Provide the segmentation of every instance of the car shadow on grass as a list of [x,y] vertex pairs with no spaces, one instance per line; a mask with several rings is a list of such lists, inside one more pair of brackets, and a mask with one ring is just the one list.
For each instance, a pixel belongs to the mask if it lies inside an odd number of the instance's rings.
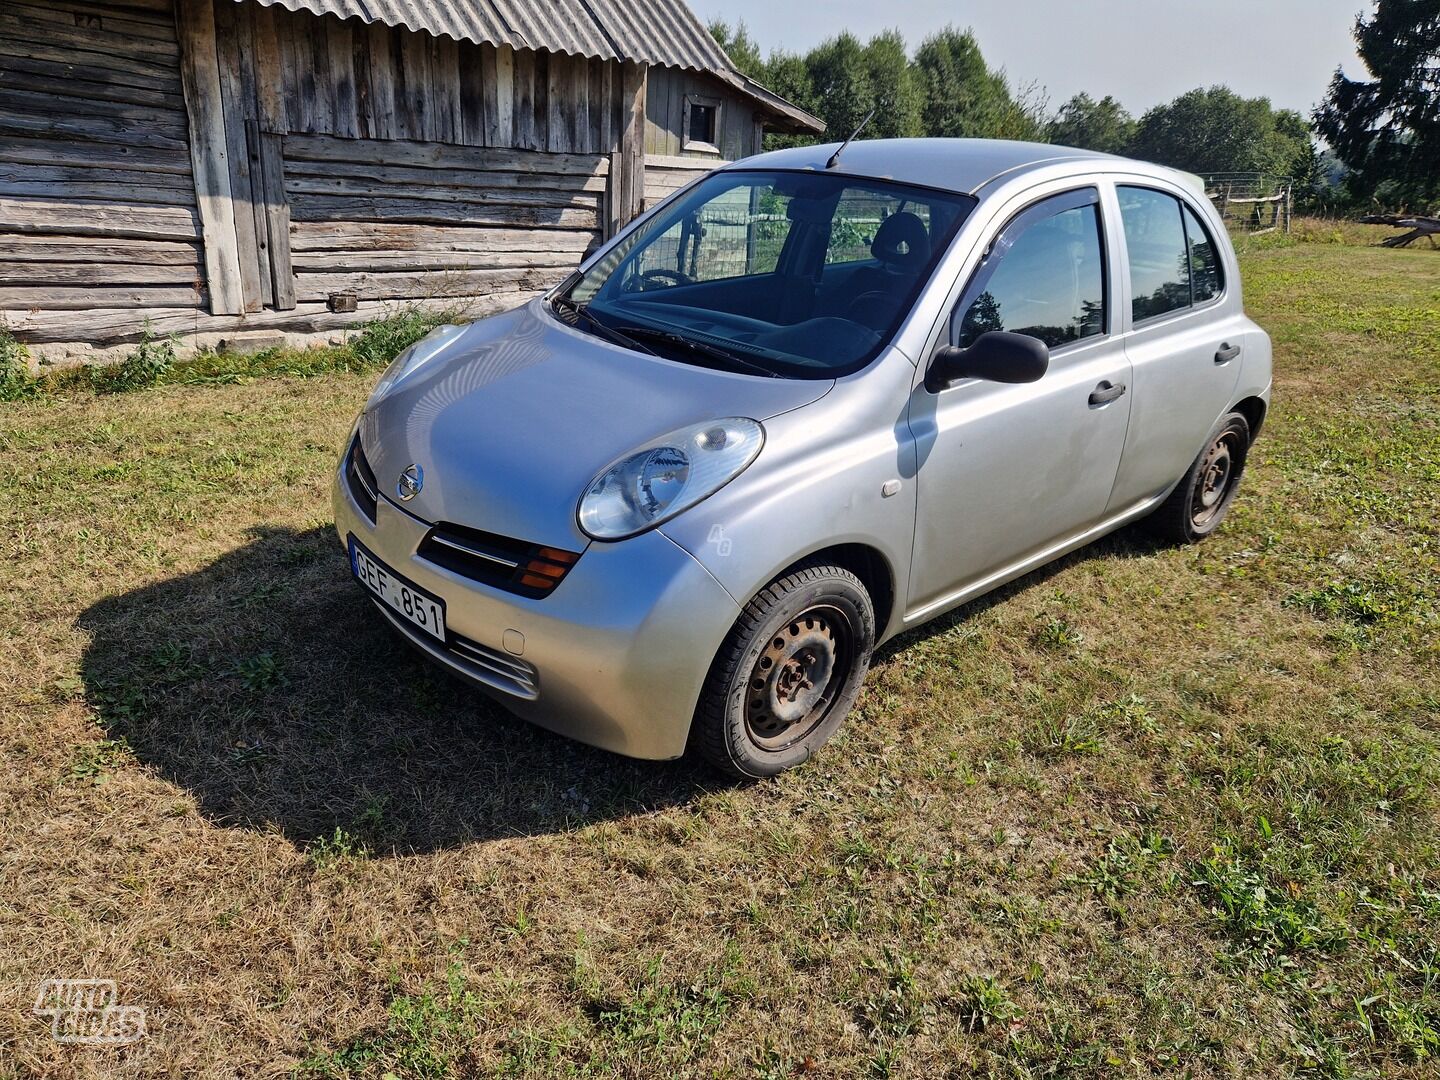
[[110,738],[124,738],[139,761],[194,795],[203,813],[217,824],[281,833],[298,845],[362,845],[375,854],[425,852],[478,840],[555,832],[689,801],[725,782],[695,764],[633,761],[569,741],[521,722],[474,690],[418,656],[387,626],[351,579],[332,530],[258,529],[250,543],[201,570],[101,601],[85,612],[79,624],[91,637],[82,665],[86,692]]

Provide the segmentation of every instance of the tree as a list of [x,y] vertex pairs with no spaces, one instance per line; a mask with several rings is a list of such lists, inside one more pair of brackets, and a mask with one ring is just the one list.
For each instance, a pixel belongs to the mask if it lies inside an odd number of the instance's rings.
[[1377,0],[1372,18],[1357,17],[1354,32],[1358,53],[1372,78],[1368,81],[1350,80],[1337,68],[1324,103],[1314,113],[1315,128],[1350,170],[1345,184],[1353,197],[1383,204],[1423,206],[1440,199],[1440,0]]
[[1313,153],[1309,132],[1296,113],[1276,112],[1266,98],[1247,99],[1220,85],[1186,92],[1170,102],[1148,110],[1140,120],[1128,150],[1131,155],[1192,172],[1255,172],[1287,177]]
[[1107,96],[1096,102],[1089,94],[1081,92],[1069,99],[1047,125],[1048,140],[1055,143],[1108,153],[1126,154],[1136,129],[1136,122],[1127,110],[1112,96]]
[[716,18],[708,26],[708,31],[729,57],[739,71],[751,78],[763,83],[766,72],[766,65],[757,43],[751,38],[747,27],[743,20],[736,23],[733,29],[724,19]]
[[[870,137],[912,137],[924,134],[923,119],[924,95],[909,59],[905,42],[899,31],[893,30],[874,36],[864,48],[864,59],[877,111],[865,134]],[[831,129],[831,136],[843,138],[850,133]]]
[[853,34],[843,32],[812,49],[806,56],[804,62],[810,78],[814,94],[831,137],[842,139],[852,132],[877,104],[877,97],[871,77],[864,48]]
[[1039,132],[1035,104],[1015,100],[1003,74],[991,71],[985,62],[973,33],[948,27],[924,40],[917,51],[914,64],[924,99],[922,114],[924,133],[930,136],[1008,138],[1035,138]]
[[[829,122],[816,92],[805,58],[792,53],[777,51],[771,53],[765,64],[764,75],[760,80],[765,86],[801,108]],[[816,143],[816,137],[809,135],[787,135],[767,133],[764,142],[765,150]]]

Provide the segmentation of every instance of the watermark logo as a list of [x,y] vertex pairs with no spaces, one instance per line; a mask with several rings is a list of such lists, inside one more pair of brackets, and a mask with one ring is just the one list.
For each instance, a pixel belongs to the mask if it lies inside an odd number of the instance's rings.
[[33,1011],[36,1016],[49,1019],[52,1036],[58,1043],[84,1045],[128,1045],[139,1041],[146,1036],[144,1008],[116,1004],[117,988],[114,979],[47,979],[40,985]]
[[732,539],[727,535],[723,526],[719,524],[715,524],[710,527],[707,537],[707,544],[713,546],[720,557],[727,557],[732,553],[733,547]]

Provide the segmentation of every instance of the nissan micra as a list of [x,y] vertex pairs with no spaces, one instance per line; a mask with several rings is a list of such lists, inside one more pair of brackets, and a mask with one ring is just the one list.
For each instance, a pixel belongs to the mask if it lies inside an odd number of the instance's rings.
[[1203,539],[1224,519],[1269,406],[1271,342],[1243,313],[1237,263],[1223,226],[1194,177],[1136,161],[1052,146],[973,140],[879,140],[771,152],[712,171],[637,218],[553,291],[516,310],[464,326],[445,326],[393,361],[364,407],[335,475],[334,517],[354,575],[382,614],[411,644],[539,725],[622,754],[663,760],[692,749],[730,774],[762,778],[803,762],[834,734],[852,707],[876,645],[1132,521],[1180,543]]

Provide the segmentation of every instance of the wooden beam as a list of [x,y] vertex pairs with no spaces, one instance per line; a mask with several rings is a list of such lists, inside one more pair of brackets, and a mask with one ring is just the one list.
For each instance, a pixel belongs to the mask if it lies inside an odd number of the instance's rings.
[[529,230],[504,227],[463,226],[435,227],[424,225],[337,221],[333,222],[296,222],[291,229],[291,245],[293,253],[329,252],[446,253],[545,252],[566,252],[574,254],[584,251],[592,238],[588,230]]
[[271,279],[274,305],[277,310],[290,310],[296,307],[295,281],[291,258],[290,237],[291,221],[289,204],[284,187],[283,138],[277,134],[264,132],[258,134],[260,153],[259,171],[261,202],[265,214],[269,273]]
[[561,154],[505,148],[478,148],[451,146],[437,143],[399,140],[349,140],[320,135],[292,134],[285,139],[286,160],[318,162],[374,162],[387,165],[421,168],[532,172],[572,175],[600,175],[608,169],[608,159],[602,155]]
[[227,145],[213,6],[211,0],[176,0],[177,29],[181,48],[181,71],[187,110],[191,156],[205,252],[206,273],[212,314],[223,315],[241,314],[245,309]]
[[258,165],[258,149],[250,146],[247,139],[247,114],[255,111],[254,96],[246,94],[244,68],[252,61],[244,48],[245,34],[240,23],[242,17],[248,17],[249,7],[242,7],[231,0],[220,0],[215,6],[216,50],[222,97],[223,121],[230,178],[244,310],[248,312],[258,311],[271,300],[261,274],[261,220],[257,222],[257,202],[254,191],[253,166]]
[[288,127],[284,98],[285,92],[285,73],[277,31],[274,9],[257,4],[250,6],[253,25],[254,53],[253,62],[256,85],[258,116],[262,132],[285,133]]
[[617,219],[621,228],[642,212],[644,203],[646,103],[648,68],[641,64],[626,61],[622,70],[622,127],[620,138],[621,176],[616,180],[619,197]]
[[[194,306],[200,301],[202,293],[194,287],[148,286],[107,288],[99,286],[47,286],[38,287],[24,286],[0,286],[0,309],[16,309],[20,311],[87,311],[105,308],[191,306],[191,319],[195,318]],[[85,337],[88,316],[71,316],[71,332]]]
[[492,147],[515,145],[514,136],[514,90],[515,68],[513,50],[508,46],[498,46],[495,53],[495,76],[496,98],[495,126],[493,134],[488,141]]
[[0,230],[37,234],[167,240],[195,240],[201,235],[196,213],[192,208],[164,206],[144,206],[97,203],[85,203],[83,214],[77,212],[77,205],[73,200],[7,199],[0,196]]

